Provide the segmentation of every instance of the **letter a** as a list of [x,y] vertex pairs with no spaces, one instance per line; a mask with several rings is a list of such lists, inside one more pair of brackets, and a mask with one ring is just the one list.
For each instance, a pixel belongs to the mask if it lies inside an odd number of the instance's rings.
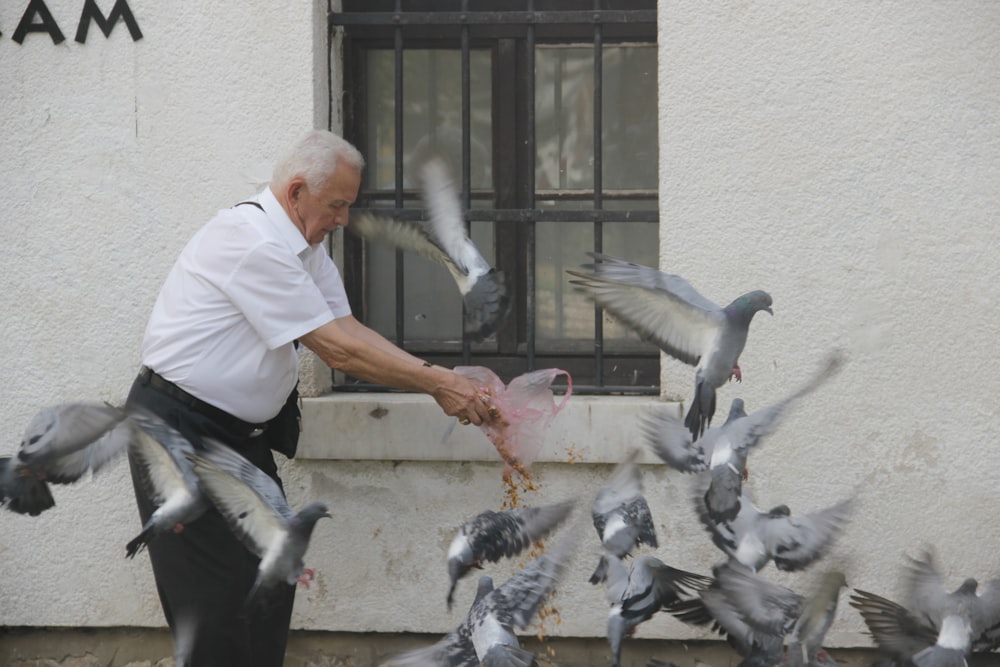
[[[66,40],[54,18],[43,0],[30,0],[11,39],[21,45],[27,33],[32,32],[45,32],[49,34],[54,44],[58,44]],[[32,21],[36,15],[40,20],[39,24]]]

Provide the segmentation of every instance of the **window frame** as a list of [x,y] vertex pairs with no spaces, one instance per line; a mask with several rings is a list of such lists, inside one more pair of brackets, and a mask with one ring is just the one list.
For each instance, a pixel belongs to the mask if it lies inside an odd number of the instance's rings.
[[[396,99],[402,92],[402,58],[404,49],[442,48],[461,50],[463,126],[468,128],[470,99],[469,54],[472,49],[490,48],[494,65],[492,71],[494,208],[471,208],[476,196],[470,190],[470,132],[463,132],[460,187],[467,222],[494,221],[496,269],[506,272],[514,298],[511,315],[496,335],[495,348],[488,349],[464,339],[460,350],[437,351],[426,345],[406,348],[429,361],[447,366],[475,364],[489,366],[505,381],[535,368],[558,367],[571,372],[577,393],[616,394],[659,394],[659,351],[606,353],[603,349],[603,312],[595,307],[593,352],[538,353],[534,338],[534,277],[535,223],[551,221],[593,225],[593,251],[602,252],[605,225],[659,223],[658,210],[604,208],[605,201],[631,199],[658,202],[657,190],[604,191],[601,176],[601,94],[603,46],[634,43],[656,45],[656,12],[654,0],[615,1],[616,9],[603,9],[599,0],[587,11],[571,0],[524,1],[522,10],[510,10],[510,2],[478,0],[470,11],[469,0],[410,0],[404,12],[402,0],[343,0],[345,11],[329,15],[332,44],[334,31],[342,30],[344,136],[366,153],[369,115],[365,107],[366,49],[394,50]],[[534,85],[535,47],[544,44],[592,47],[594,54],[594,186],[592,191],[535,191]],[[362,322],[367,311],[364,285],[367,257],[363,240],[349,233],[344,235],[343,271],[353,309]],[[363,210],[373,199],[394,200],[395,208],[387,211],[401,218],[418,219],[424,211],[412,203],[417,193],[403,191],[381,192],[366,188],[366,178],[354,210]],[[568,199],[592,201],[593,208],[566,210],[538,209],[536,201]],[[402,183],[402,104],[396,103],[396,184]],[[334,390],[386,390],[379,387],[334,375]],[[403,347],[405,327],[401,299],[396,298],[395,342]],[[402,292],[404,254],[396,252],[396,293]]]

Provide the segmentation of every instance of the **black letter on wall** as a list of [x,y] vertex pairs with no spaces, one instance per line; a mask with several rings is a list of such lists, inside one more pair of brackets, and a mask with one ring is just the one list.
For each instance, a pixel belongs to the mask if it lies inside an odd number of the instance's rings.
[[[58,44],[66,40],[48,8],[43,0],[30,0],[12,37],[13,41],[22,44],[27,32],[45,32],[49,34],[54,44]],[[37,13],[41,23],[32,22]]]
[[85,43],[91,20],[95,21],[105,36],[109,37],[119,18],[122,19],[129,31],[133,41],[139,40],[143,36],[126,0],[117,0],[106,19],[103,15],[95,0],[86,0],[82,12],[75,39],[76,42]]

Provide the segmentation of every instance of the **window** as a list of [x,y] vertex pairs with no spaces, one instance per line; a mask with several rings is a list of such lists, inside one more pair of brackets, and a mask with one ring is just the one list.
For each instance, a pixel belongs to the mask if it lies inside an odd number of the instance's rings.
[[[428,144],[446,153],[459,186],[471,235],[483,254],[509,278],[514,307],[497,334],[478,344],[462,339],[461,299],[444,267],[346,234],[343,269],[353,308],[361,320],[412,353],[443,365],[474,364],[492,367],[505,381],[534,368],[559,367],[571,372],[576,391],[656,393],[659,380],[659,350],[599,311],[571,287],[565,271],[588,261],[587,251],[600,251],[655,266],[658,258],[656,15],[654,0],[598,1],[587,11],[567,0],[477,1],[343,0],[343,12],[330,14],[331,30],[343,30],[345,136],[363,151],[368,162],[355,211],[371,207],[410,220],[422,216],[422,203],[409,169]],[[337,389],[366,388],[349,378],[334,377]]]

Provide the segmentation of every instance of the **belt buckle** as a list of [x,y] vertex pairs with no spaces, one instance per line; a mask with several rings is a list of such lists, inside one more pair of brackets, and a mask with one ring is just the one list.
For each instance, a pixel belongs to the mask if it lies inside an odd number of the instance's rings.
[[248,438],[254,438],[259,436],[264,433],[265,429],[262,427],[255,427],[248,433]]

